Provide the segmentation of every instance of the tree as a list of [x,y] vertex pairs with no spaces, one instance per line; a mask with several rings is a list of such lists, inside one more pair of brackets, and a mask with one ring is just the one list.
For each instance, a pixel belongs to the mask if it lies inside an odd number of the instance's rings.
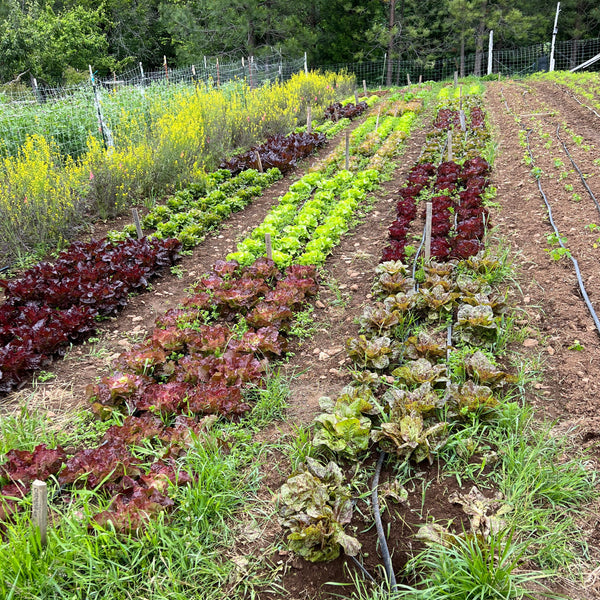
[[78,69],[84,70],[92,63],[101,68],[110,69],[114,68],[114,62],[108,55],[108,44],[102,30],[106,22],[102,7],[92,11],[79,5],[56,13],[51,3],[37,3],[23,4],[14,0],[10,0],[10,13],[0,28],[0,51],[4,59],[0,68],[0,76],[3,80],[12,79],[16,73],[27,72],[33,77],[53,83],[61,83],[65,70],[68,66]]

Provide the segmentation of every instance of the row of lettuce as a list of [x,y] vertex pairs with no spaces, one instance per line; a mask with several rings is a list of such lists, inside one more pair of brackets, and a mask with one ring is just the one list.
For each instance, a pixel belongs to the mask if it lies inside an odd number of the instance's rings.
[[[147,231],[154,230],[148,238],[134,241],[136,226],[126,226],[123,230],[110,232],[107,240],[74,244],[60,254],[54,263],[42,263],[28,270],[16,280],[0,280],[6,298],[0,308],[0,393],[6,393],[26,383],[31,373],[46,366],[52,358],[62,353],[69,345],[82,341],[92,333],[97,318],[112,316],[126,305],[131,294],[143,291],[162,268],[173,265],[182,249],[190,249],[201,242],[209,230],[216,228],[223,220],[244,207],[304,158],[326,143],[326,134],[294,133],[287,137],[276,135],[251,151],[252,156],[259,152],[263,165],[278,164],[262,173],[254,169],[243,170],[243,155],[235,157],[200,182],[176,193],[163,205],[157,206],[144,217],[142,224]],[[367,104],[363,102],[360,109],[353,112],[360,115]]]
[[[285,353],[291,320],[309,297],[317,292],[315,265],[285,264],[285,274],[274,261],[261,256],[243,266],[234,261],[217,261],[212,271],[201,278],[179,307],[171,310],[157,320],[156,327],[147,339],[121,355],[114,362],[115,373],[88,387],[93,410],[97,416],[115,423],[95,447],[78,449],[69,456],[64,449],[39,445],[31,451],[14,449],[7,453],[5,462],[0,466],[1,498],[0,521],[10,522],[11,515],[20,509],[34,479],[49,481],[56,489],[53,502],[68,502],[69,487],[92,489],[111,500],[108,508],[97,513],[93,518],[100,525],[109,523],[119,531],[136,530],[152,515],[175,508],[169,487],[191,483],[195,474],[180,471],[177,460],[217,417],[237,419],[253,408],[246,391],[262,385],[269,361],[278,359]],[[370,169],[356,175],[344,170],[330,178],[315,172],[307,176],[312,185],[301,179],[288,194],[304,194],[305,204],[311,201],[311,192],[326,194],[311,206],[326,215],[325,206],[339,193],[362,186],[359,198],[351,208],[355,211],[367,191],[383,178],[383,170]],[[148,462],[133,450],[143,443],[161,449],[161,459]],[[298,215],[302,213],[300,199],[293,206]],[[278,215],[281,204],[275,207],[272,214]],[[370,159],[376,155],[378,147],[374,146]],[[389,158],[396,152],[396,148],[385,155]],[[320,216],[311,230],[316,229]]]
[[[337,398],[323,397],[320,401],[322,412],[316,418],[311,442],[314,452],[307,454],[331,460],[326,464],[309,457],[289,478],[278,493],[280,521],[292,550],[313,563],[335,559],[342,553],[356,557],[362,545],[351,529],[355,503],[343,468],[367,460],[373,452],[385,452],[393,461],[414,464],[433,461],[451,433],[476,417],[494,419],[505,388],[516,379],[502,370],[493,352],[497,348],[507,295],[492,287],[502,263],[488,255],[483,246],[483,234],[465,238],[460,224],[473,218],[488,220],[486,209],[462,216],[460,209],[472,210],[475,196],[483,203],[490,166],[483,157],[487,137],[476,131],[485,126],[477,88],[464,101],[472,128],[461,134],[479,139],[479,146],[455,153],[455,161],[444,161],[446,131],[452,127],[456,137],[461,135],[453,120],[463,99],[447,98],[447,87],[440,99],[440,109],[420,160],[410,171],[405,186],[399,190],[398,219],[390,227],[391,242],[376,270],[372,295],[361,316],[359,335],[346,341],[347,356],[353,361],[353,380]],[[422,237],[424,201],[432,198],[444,203],[435,220],[436,238],[445,241],[451,236],[450,251],[437,252],[437,261],[425,262],[411,253],[414,264],[408,264],[406,252],[390,260],[389,251],[408,236]],[[463,241],[474,240],[463,257],[452,253]]]

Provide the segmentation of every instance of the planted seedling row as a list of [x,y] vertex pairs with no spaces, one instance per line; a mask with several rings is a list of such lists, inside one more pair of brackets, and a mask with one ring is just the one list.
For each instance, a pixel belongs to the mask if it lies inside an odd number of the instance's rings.
[[[120,356],[114,363],[117,373],[88,388],[94,411],[102,418],[110,418],[121,424],[111,427],[97,447],[82,449],[70,457],[60,448],[51,450],[41,444],[31,452],[12,450],[2,468],[3,519],[8,519],[18,509],[32,479],[47,479],[56,476],[60,485],[91,488],[112,499],[109,508],[96,514],[93,520],[102,525],[109,523],[121,531],[138,529],[153,514],[172,509],[173,503],[167,493],[168,486],[190,484],[193,476],[179,471],[175,460],[209,425],[206,414],[238,418],[251,409],[242,392],[246,387],[260,385],[269,357],[280,357],[285,350],[287,329],[295,311],[301,307],[307,296],[316,292],[314,266],[290,265],[284,277],[272,261],[263,258],[244,268],[233,262],[218,262],[211,273],[200,279],[191,296],[178,308],[170,311],[157,321],[157,327],[148,339]],[[130,447],[141,443],[164,444],[165,458],[147,465]]]

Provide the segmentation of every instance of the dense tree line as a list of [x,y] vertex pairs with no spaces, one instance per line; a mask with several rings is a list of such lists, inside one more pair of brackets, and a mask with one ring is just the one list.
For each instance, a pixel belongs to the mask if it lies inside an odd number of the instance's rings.
[[[550,40],[556,4],[539,0],[523,0],[518,3],[507,0],[310,0],[299,2],[284,0],[99,0],[0,0],[0,83],[33,77],[60,84],[91,64],[101,73],[117,72],[140,61],[148,67],[158,66],[165,55],[173,66],[198,63],[203,56],[257,56],[279,52],[284,56],[298,56],[307,51],[310,64],[319,65],[366,60],[387,55],[392,58],[429,60],[483,50],[490,29],[494,29],[496,47],[510,47]],[[558,39],[581,39],[600,36],[600,4],[595,0],[562,0]]]

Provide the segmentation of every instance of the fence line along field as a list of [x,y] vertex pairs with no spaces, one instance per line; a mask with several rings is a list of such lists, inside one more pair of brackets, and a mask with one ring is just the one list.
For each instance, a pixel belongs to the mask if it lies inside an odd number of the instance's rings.
[[9,263],[29,253],[52,250],[62,245],[93,216],[102,219],[113,217],[135,202],[144,199],[152,200],[192,182],[201,182],[205,172],[215,169],[223,158],[238,149],[250,147],[270,135],[287,133],[306,120],[306,107],[311,104],[316,117],[335,100],[352,93],[351,80],[343,75],[310,73],[296,75],[283,83],[275,83],[252,89],[244,84],[231,84],[224,89],[157,85],[161,93],[152,94],[150,89],[142,101],[136,88],[108,94],[116,98],[112,104],[116,120],[115,126],[110,122],[114,146],[107,152],[103,142],[97,135],[86,133],[84,152],[74,157],[61,152],[59,141],[51,133],[48,137],[38,134],[28,137],[15,156],[6,156],[0,165],[0,256]]

